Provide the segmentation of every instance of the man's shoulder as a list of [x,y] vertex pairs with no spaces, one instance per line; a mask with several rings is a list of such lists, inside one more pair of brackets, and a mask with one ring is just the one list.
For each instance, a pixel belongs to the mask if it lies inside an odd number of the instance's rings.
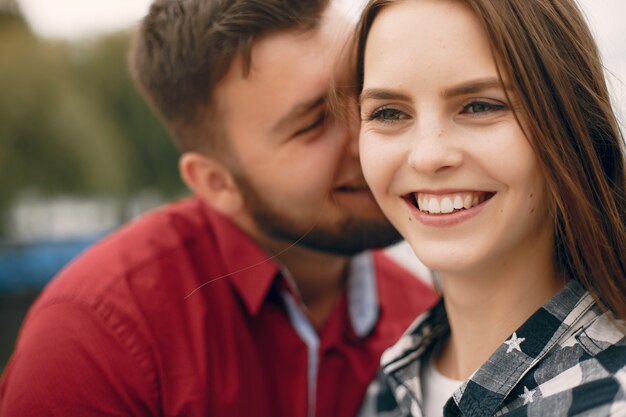
[[84,256],[98,259],[123,258],[125,268],[132,268],[144,263],[157,260],[169,251],[179,248],[187,243],[211,232],[211,225],[205,215],[203,203],[194,198],[173,202],[149,211],[123,226],[96,244]]
[[[194,253],[199,245],[210,247],[212,228],[206,217],[202,203],[196,199],[184,199],[149,211],[97,242],[71,262],[53,279],[44,292],[43,298],[66,297],[73,297],[85,300],[97,298],[109,293],[115,288],[128,284],[128,280],[143,274],[160,275],[173,274],[172,263],[189,262],[191,258],[198,257]],[[118,297],[124,294],[113,291]]]
[[[0,387],[0,396],[9,410],[27,410],[29,406],[49,408],[59,404],[82,411],[71,415],[88,414],[84,405],[103,410],[120,405],[127,411],[137,406],[135,416],[157,406],[153,399],[158,392],[161,367],[180,362],[180,351],[174,348],[176,342],[186,337],[184,345],[197,346],[187,340],[197,337],[197,332],[190,335],[185,326],[194,321],[192,328],[202,328],[201,315],[183,300],[190,280],[173,265],[184,267],[184,256],[175,252],[190,252],[189,242],[207,226],[196,200],[186,200],[155,209],[139,217],[90,247],[67,266],[52,280],[29,310],[20,331],[14,352]],[[131,392],[132,404],[125,403]]]
[[399,324],[402,331],[420,314],[435,304],[440,297],[434,290],[423,278],[418,276],[381,251],[374,251],[375,268],[378,285],[380,307],[385,312],[384,316],[389,320],[395,321]]
[[382,292],[389,293],[382,295],[409,297],[425,295],[434,302],[437,297],[432,287],[426,281],[427,277],[410,270],[383,251],[377,250],[373,252],[375,267],[379,288]]

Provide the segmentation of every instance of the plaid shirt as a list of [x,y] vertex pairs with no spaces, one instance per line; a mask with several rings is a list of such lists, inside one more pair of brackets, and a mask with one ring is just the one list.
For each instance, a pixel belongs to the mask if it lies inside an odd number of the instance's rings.
[[[514,417],[533,416],[626,416],[626,340],[623,321],[617,324],[598,308],[593,299],[578,282],[572,280],[557,294],[536,312],[499,347],[484,365],[456,390],[444,407],[444,417],[460,416],[473,417],[502,416]],[[360,412],[360,417],[423,417],[421,383],[419,379],[421,364],[428,359],[436,345],[450,333],[443,301],[436,306],[420,316],[396,344],[386,351],[381,360],[381,370],[377,379],[371,384]]]

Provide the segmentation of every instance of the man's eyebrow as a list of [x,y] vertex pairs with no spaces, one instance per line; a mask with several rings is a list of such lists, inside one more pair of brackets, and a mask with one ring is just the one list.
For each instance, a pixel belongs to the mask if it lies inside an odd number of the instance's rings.
[[302,102],[296,105],[292,108],[273,126],[272,131],[277,132],[282,130],[294,120],[304,115],[323,104],[326,100],[326,96],[321,96],[313,99]]

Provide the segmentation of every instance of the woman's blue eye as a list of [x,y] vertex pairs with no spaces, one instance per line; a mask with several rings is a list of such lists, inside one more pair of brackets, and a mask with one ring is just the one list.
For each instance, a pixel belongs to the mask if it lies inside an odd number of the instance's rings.
[[370,115],[369,120],[377,120],[385,122],[395,121],[402,120],[406,119],[406,114],[396,109],[390,108],[382,108],[377,110]]
[[482,101],[476,101],[464,106],[463,108],[463,112],[472,114],[477,113],[482,113],[494,111],[498,111],[506,109],[506,105]]

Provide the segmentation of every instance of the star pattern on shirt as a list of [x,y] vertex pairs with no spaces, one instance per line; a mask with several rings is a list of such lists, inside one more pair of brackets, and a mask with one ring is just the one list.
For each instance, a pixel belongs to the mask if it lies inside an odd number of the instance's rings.
[[521,338],[517,337],[516,333],[514,332],[510,339],[505,341],[504,343],[508,346],[506,353],[510,353],[514,350],[517,350],[521,352],[521,348],[520,347],[521,343],[525,341],[525,338]]
[[533,402],[534,398],[533,397],[536,391],[537,390],[529,390],[525,385],[524,388],[524,393],[518,396],[524,400],[523,405],[526,405]]

